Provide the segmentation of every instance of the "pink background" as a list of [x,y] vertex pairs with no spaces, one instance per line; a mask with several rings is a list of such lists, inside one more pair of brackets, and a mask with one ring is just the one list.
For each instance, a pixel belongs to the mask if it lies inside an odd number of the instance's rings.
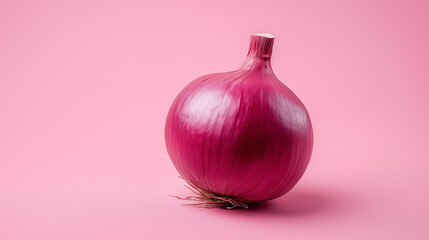
[[[332,1],[1,1],[0,6],[0,240],[135,239],[428,239],[429,197],[428,177],[429,97],[429,1],[341,1]],[[176,94],[190,81],[203,74],[233,70],[241,65],[247,52],[250,33],[270,32],[276,36],[272,65],[277,76],[298,95],[306,105],[312,118],[315,136],[314,153],[304,177],[291,192],[256,209],[232,211],[183,207],[182,202],[167,196],[171,194],[185,195],[189,193],[183,186],[165,150],[163,132],[166,114]]]

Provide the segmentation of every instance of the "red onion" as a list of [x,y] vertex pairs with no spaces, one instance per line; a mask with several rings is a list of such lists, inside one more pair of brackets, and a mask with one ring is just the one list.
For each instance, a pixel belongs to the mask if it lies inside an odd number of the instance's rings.
[[313,143],[312,127],[308,113],[303,104],[292,91],[280,82],[273,73],[270,62],[274,39],[271,34],[256,34],[251,36],[250,47],[247,58],[241,68],[232,72],[209,74],[196,79],[180,92],[172,105],[167,117],[165,129],[166,146],[171,160],[179,173],[196,191],[199,197],[189,197],[185,199],[204,201],[203,206],[248,206],[244,204],[274,199],[283,195],[293,188],[303,174],[309,162]]

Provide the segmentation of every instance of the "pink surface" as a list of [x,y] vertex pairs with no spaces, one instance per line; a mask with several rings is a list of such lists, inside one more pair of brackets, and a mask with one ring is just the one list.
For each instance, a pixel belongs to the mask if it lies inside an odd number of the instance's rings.
[[[68,1],[1,1],[0,6],[0,240],[102,239],[428,239],[429,196],[428,177],[429,98],[427,94],[429,87],[429,3],[425,1],[315,1],[219,1],[210,3],[175,1]],[[268,31],[276,36],[272,66],[277,76],[301,98],[310,113],[314,130],[314,152],[308,168],[302,179],[290,193],[253,210],[234,211],[198,209],[181,206],[182,202],[166,196],[170,194],[187,195],[188,191],[182,185],[165,149],[163,135],[166,114],[176,94],[193,79],[207,73],[227,71],[239,67],[247,52],[249,34]]]

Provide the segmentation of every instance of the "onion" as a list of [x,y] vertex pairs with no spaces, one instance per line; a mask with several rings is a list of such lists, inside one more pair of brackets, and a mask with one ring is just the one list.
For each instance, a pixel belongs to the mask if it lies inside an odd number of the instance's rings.
[[292,91],[280,82],[273,73],[270,62],[274,39],[272,34],[253,34],[250,39],[250,47],[246,60],[240,69],[230,72],[205,75],[193,81],[179,93],[172,105],[168,114],[165,127],[165,140],[168,153],[175,167],[182,177],[190,184],[196,196],[179,199],[197,200],[196,206],[211,207],[216,206],[232,208],[239,206],[247,208],[250,203],[264,201],[280,197],[292,189],[302,176],[310,160],[313,142],[313,134],[309,115],[303,104]]

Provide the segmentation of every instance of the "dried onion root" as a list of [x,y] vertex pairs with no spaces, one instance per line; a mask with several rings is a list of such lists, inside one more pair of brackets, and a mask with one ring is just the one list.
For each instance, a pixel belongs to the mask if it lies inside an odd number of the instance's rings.
[[178,176],[185,181],[189,185],[183,185],[195,194],[197,196],[178,197],[180,196],[171,195],[171,196],[181,200],[195,201],[197,203],[193,203],[183,204],[186,206],[198,207],[203,208],[224,208],[228,209],[241,208],[248,209],[252,203],[238,198],[223,196],[208,192],[201,189],[196,186],[182,177]]

